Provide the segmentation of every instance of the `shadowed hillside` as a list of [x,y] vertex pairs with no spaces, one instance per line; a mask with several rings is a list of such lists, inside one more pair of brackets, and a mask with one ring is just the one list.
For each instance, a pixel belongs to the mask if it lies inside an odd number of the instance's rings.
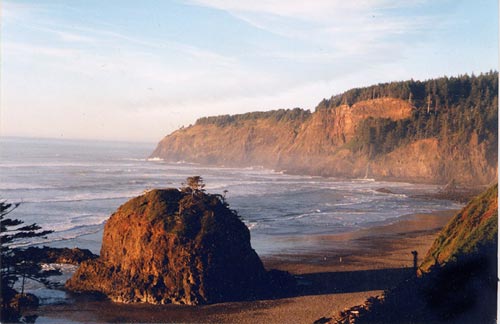
[[459,323],[496,323],[498,257],[497,256],[498,238],[498,186],[496,185],[474,199],[455,216],[441,232],[428,253],[421,267],[422,273],[420,277],[413,276],[392,289],[385,292],[383,298],[374,297],[367,300],[364,305],[354,307],[330,318],[321,318],[317,323]]

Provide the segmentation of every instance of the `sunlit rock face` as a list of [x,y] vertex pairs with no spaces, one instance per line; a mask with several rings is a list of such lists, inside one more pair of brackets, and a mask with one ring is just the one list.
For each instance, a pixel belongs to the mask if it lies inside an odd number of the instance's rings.
[[109,219],[105,226],[100,258],[83,263],[66,285],[69,290],[81,292],[101,292],[115,302],[164,304],[168,303],[193,305],[255,298],[266,286],[267,275],[261,261],[250,245],[250,232],[234,211],[228,208],[221,196],[207,194],[201,190],[193,191],[181,191],[177,189],[164,190],[153,190],[130,200],[119,208]]

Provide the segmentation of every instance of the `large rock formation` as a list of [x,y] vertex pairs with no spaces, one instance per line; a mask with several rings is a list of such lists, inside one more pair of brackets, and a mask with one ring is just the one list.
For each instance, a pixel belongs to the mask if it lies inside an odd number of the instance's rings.
[[498,105],[498,74],[489,74],[481,77],[443,78],[424,82],[416,81],[398,82],[351,90],[343,94],[321,102],[313,113],[299,109],[249,113],[240,115],[199,118],[195,125],[177,130],[161,140],[151,157],[159,157],[172,162],[182,161],[229,166],[262,166],[291,173],[354,178],[370,178],[445,184],[453,180],[460,185],[489,185],[497,179]]
[[234,211],[229,209],[221,196],[207,194],[199,188],[192,189],[187,187],[182,190],[173,189],[153,190],[130,200],[119,208],[106,222],[100,258],[83,263],[66,285],[69,290],[83,292],[96,292],[105,293],[113,301],[126,303],[141,302],[160,304],[170,303],[183,304],[201,304],[246,299],[258,296],[268,283],[268,276],[258,256],[250,245],[250,232]]

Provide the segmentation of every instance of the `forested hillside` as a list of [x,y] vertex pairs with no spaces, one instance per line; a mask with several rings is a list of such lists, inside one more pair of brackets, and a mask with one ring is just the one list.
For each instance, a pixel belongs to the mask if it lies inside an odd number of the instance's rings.
[[163,139],[152,155],[170,161],[185,161],[230,166],[262,166],[291,173],[345,177],[363,177],[422,182],[447,183],[452,180],[463,185],[486,185],[494,182],[497,176],[498,118],[498,72],[490,72],[476,76],[446,77],[424,81],[413,80],[380,84],[351,90],[321,101],[313,113],[298,108],[294,109],[200,118],[194,125],[174,132]]
[[351,105],[360,101],[388,97],[406,100],[414,106],[411,117],[398,121],[375,117],[364,120],[357,130],[356,137],[353,143],[357,149],[364,150],[372,156],[388,153],[398,147],[424,138],[438,138],[443,145],[458,146],[467,144],[473,137],[477,137],[478,143],[486,142],[491,156],[496,160],[498,135],[498,73],[491,72],[478,77],[465,75],[451,78],[447,77],[425,81],[415,81],[395,82],[380,84],[365,88],[352,89],[340,95],[334,96],[329,100],[322,101],[317,109],[333,109],[345,104]]

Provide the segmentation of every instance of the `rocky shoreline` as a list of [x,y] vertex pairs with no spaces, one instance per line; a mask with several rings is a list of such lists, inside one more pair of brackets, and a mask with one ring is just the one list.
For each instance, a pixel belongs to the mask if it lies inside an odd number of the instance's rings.
[[[380,295],[385,288],[395,284],[411,268],[412,260],[411,251],[417,249],[422,256],[428,250],[439,230],[452,217],[453,211],[443,211],[438,213],[414,215],[402,218],[396,223],[377,226],[350,233],[324,236],[319,239],[344,248],[331,251],[327,254],[314,250],[290,257],[280,255],[263,257],[263,262],[266,269],[274,268],[289,272],[306,282],[301,291],[284,298],[225,303],[197,306],[169,305],[122,305],[90,297],[78,298],[72,303],[61,305],[42,305],[35,311],[39,316],[38,323],[51,323],[55,321],[69,320],[79,322],[157,322],[252,323],[291,322],[310,323],[324,316],[329,316],[332,312],[363,303],[370,296]],[[387,271],[393,271],[391,276],[387,277]],[[332,285],[325,285],[327,279]],[[396,271],[389,269],[402,269]]]

